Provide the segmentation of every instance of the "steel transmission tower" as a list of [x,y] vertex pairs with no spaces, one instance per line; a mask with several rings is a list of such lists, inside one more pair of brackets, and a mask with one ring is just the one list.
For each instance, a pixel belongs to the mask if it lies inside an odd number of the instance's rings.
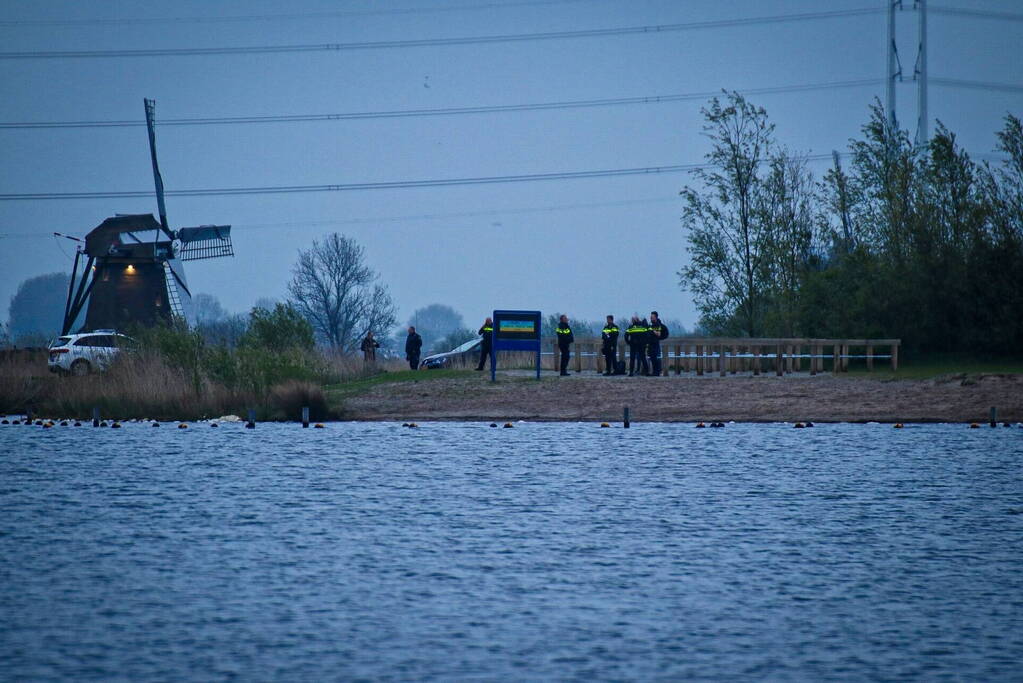
[[[917,82],[918,95],[917,100],[917,125],[915,141],[917,145],[926,144],[928,137],[927,47],[926,13],[926,0],[914,0],[913,9],[918,12],[918,46],[916,62],[912,78]],[[903,10],[903,0],[885,0],[887,11],[887,37],[886,110],[888,122],[894,129],[898,124],[896,109],[896,83],[903,80],[902,67],[897,48],[896,17],[898,11]]]

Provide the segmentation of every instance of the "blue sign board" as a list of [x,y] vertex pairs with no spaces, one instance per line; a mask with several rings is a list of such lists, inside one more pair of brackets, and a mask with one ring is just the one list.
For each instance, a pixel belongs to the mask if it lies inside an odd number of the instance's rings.
[[496,363],[497,351],[501,350],[516,351],[535,351],[536,379],[540,379],[541,361],[541,311],[495,310],[493,314],[493,332],[490,363],[491,367],[491,380],[496,382]]

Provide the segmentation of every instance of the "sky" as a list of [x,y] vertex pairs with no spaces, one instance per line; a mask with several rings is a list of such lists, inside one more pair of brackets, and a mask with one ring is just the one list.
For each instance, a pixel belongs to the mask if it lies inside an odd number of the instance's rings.
[[[2,124],[83,121],[144,121],[143,98],[156,99],[158,161],[167,190],[348,185],[656,168],[700,163],[708,150],[700,110],[707,98],[577,108],[274,123],[160,125],[160,120],[423,110],[649,97],[824,84],[829,87],[748,95],[767,110],[779,142],[795,153],[826,156],[858,136],[874,97],[884,98],[886,17],[880,0],[467,0],[170,2],[4,0],[0,19],[0,195],[153,191],[145,126],[26,128]],[[236,257],[185,264],[192,293],[212,293],[232,312],[246,312],[258,298],[283,299],[298,252],[333,231],[355,238],[397,302],[400,321],[431,302],[453,306],[472,327],[493,309],[528,309],[592,320],[653,309],[692,328],[698,317],[690,294],[679,289],[677,272],[687,261],[678,190],[692,181],[685,171],[539,181],[231,196],[168,196],[167,211],[171,228],[210,224],[232,224]],[[928,3],[929,115],[948,126],[971,153],[991,154],[1006,112],[1023,116],[1023,8],[1017,0],[949,0]],[[75,243],[53,237],[54,231],[80,237],[115,213],[157,213],[154,196],[27,200],[0,198],[0,321],[24,278],[71,269]],[[897,86],[897,113],[904,126],[915,131],[917,15],[910,0],[897,15],[897,42],[905,80]],[[75,52],[345,44],[350,49],[218,54],[23,57],[22,53]],[[438,44],[438,39],[627,28],[676,25],[674,30],[463,44]],[[815,20],[761,21],[767,16],[841,12]],[[350,43],[393,43],[352,50]],[[827,169],[823,160],[811,166],[818,175]]]

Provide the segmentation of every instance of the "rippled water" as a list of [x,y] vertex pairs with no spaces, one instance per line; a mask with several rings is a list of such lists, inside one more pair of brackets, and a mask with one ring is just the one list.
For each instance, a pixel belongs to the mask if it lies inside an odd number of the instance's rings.
[[597,428],[595,424],[519,424],[508,430],[477,423],[426,423],[413,430],[391,423],[341,423],[319,430],[282,425],[173,428],[128,424],[124,429],[0,427],[0,677],[145,680],[550,679],[918,679],[1021,680],[1023,672],[1023,429],[967,429],[961,426],[822,425],[802,431],[787,425],[743,425],[697,430],[691,425],[634,424],[631,430]]

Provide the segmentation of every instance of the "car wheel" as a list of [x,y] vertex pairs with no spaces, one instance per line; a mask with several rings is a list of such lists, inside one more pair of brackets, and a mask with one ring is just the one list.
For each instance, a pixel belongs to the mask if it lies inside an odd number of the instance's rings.
[[84,360],[81,359],[74,361],[70,367],[70,373],[74,376],[83,376],[89,374],[91,368],[89,363]]

